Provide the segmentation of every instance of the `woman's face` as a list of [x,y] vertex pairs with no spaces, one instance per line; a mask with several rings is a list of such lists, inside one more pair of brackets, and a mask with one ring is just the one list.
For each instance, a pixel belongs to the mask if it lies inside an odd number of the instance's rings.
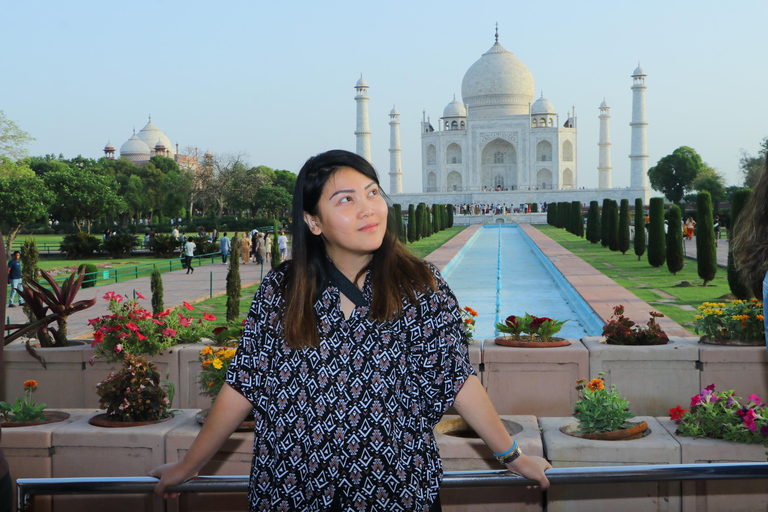
[[380,247],[386,231],[388,210],[387,203],[381,194],[377,183],[351,167],[343,167],[331,176],[325,184],[318,205],[318,214],[313,216],[305,211],[305,221],[314,235],[323,235],[326,250],[331,258],[368,255]]

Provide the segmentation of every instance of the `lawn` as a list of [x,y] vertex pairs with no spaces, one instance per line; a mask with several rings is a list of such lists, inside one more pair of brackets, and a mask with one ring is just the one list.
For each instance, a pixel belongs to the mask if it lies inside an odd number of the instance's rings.
[[[216,297],[195,303],[193,307],[213,315],[216,316],[216,320],[210,323],[212,328],[220,326],[226,325],[226,307],[227,295]],[[245,318],[259,285],[253,285],[241,289],[240,308],[240,318]]]
[[467,227],[468,226],[454,226],[434,234],[429,237],[425,238],[413,243],[407,243],[406,245],[414,254],[420,258],[424,258],[429,254],[440,247]]
[[[697,312],[696,308],[703,302],[721,302],[732,299],[725,268],[718,268],[716,278],[704,288],[702,279],[698,277],[696,260],[686,259],[684,269],[675,275],[671,274],[665,265],[661,267],[651,267],[647,262],[647,251],[639,261],[632,248],[624,255],[619,252],[613,252],[599,243],[595,244],[553,226],[543,225],[536,227],[545,234],[644,301],[650,304],[657,310],[691,331]],[[692,286],[681,285],[685,281]],[[637,321],[645,321],[645,319],[633,319]]]

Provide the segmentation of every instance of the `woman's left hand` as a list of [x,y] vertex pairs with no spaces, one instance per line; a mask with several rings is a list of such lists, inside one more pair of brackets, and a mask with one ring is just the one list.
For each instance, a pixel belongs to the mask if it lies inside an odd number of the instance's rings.
[[546,459],[536,456],[527,456],[523,454],[514,461],[507,464],[507,469],[512,472],[519,474],[523,477],[538,481],[542,490],[549,488],[550,483],[545,474],[545,470],[553,468]]

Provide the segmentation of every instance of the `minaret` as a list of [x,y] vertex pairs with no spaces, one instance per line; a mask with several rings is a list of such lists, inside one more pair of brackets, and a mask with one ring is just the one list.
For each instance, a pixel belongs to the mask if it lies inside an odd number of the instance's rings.
[[646,89],[645,80],[646,74],[639,64],[632,76],[633,80],[633,84],[631,88],[633,92],[633,103],[631,127],[631,153],[629,157],[631,161],[631,168],[630,187],[635,188],[648,188],[648,182],[647,172],[648,168],[647,139],[647,127],[645,103],[645,95]]
[[368,109],[368,97],[367,92],[368,86],[361,73],[361,77],[357,82],[355,87],[356,91],[355,100],[357,104],[357,119],[355,135],[356,135],[356,153],[360,156],[371,162],[370,135]]
[[402,193],[402,181],[401,158],[399,113],[394,106],[389,115],[390,119],[390,150],[390,188],[389,193],[399,194]]
[[598,164],[599,178],[599,189],[607,189],[611,188],[611,173],[612,169],[611,164],[610,120],[610,116],[609,112],[610,108],[605,99],[599,107],[600,114],[599,117],[600,122],[599,135],[599,160]]

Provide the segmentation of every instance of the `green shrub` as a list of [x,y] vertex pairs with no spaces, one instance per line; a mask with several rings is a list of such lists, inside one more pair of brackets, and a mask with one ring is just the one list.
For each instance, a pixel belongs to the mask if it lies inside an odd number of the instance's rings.
[[180,248],[181,244],[178,239],[169,234],[158,234],[150,240],[150,248],[157,257],[169,258],[173,257],[174,252]]
[[615,200],[609,200],[610,209],[608,219],[608,246],[611,251],[619,251],[619,241],[618,237],[619,227],[619,218],[618,205]]
[[651,266],[659,267],[665,264],[666,250],[664,223],[664,199],[659,197],[650,198],[649,209],[649,216],[650,218],[648,232],[648,261]]
[[98,270],[97,266],[91,263],[84,263],[79,265],[77,270],[78,274],[84,270],[85,275],[82,284],[81,288],[87,288],[94,287],[97,280],[99,279],[97,274]]
[[601,215],[600,220],[600,242],[603,247],[608,247],[610,240],[608,215],[610,214],[610,206],[609,208],[610,199],[605,198],[602,203]]
[[138,240],[130,234],[126,233],[112,235],[102,242],[102,246],[111,256],[116,258],[129,256],[134,248],[138,245]]
[[668,270],[674,275],[684,268],[684,259],[682,229],[682,217],[680,208],[673,204],[670,208],[668,216],[668,225],[666,241],[666,259]]
[[417,223],[415,208],[414,204],[410,204],[408,208],[408,217],[407,234],[407,238],[408,242],[412,243],[418,240],[418,230],[416,229]]
[[634,246],[634,252],[638,257],[638,262],[645,252],[646,246],[645,242],[646,238],[645,227],[645,218],[642,198],[637,198],[635,201],[635,223]]
[[587,217],[587,229],[586,236],[587,240],[594,244],[598,243],[600,240],[599,211],[599,205],[597,201],[591,201]]
[[153,314],[158,314],[164,312],[164,294],[162,277],[159,269],[155,269],[151,275],[151,281],[150,281],[152,297],[151,299],[152,311]]
[[717,270],[717,255],[714,234],[712,204],[709,192],[704,191],[697,194],[697,232],[696,239],[698,276],[704,280],[704,286],[715,277]]
[[[229,268],[226,278],[226,291],[227,295],[226,306],[226,316],[227,322],[235,322],[239,316],[239,308],[241,293],[241,280],[239,270],[239,243],[235,240],[232,245]],[[273,246],[277,245],[274,241]]]
[[[751,298],[752,294],[750,290],[743,282],[740,274],[736,269],[731,244],[729,244],[728,252],[727,273],[728,283],[731,291],[738,299],[743,300]],[[732,196],[731,202],[730,223],[729,221],[730,230],[728,236],[729,240],[733,239],[736,232],[738,219],[752,192],[751,189],[745,189],[736,190]]]
[[630,222],[629,203],[628,199],[622,199],[620,208],[618,226],[618,250],[622,252],[622,254],[626,254],[630,247]]
[[452,204],[448,204],[447,206],[446,204],[447,216],[447,227],[449,228],[453,227],[454,223],[454,205]]
[[89,258],[99,247],[101,243],[99,239],[87,233],[80,232],[70,234],[65,236],[60,244],[60,251],[65,253],[67,259]]

